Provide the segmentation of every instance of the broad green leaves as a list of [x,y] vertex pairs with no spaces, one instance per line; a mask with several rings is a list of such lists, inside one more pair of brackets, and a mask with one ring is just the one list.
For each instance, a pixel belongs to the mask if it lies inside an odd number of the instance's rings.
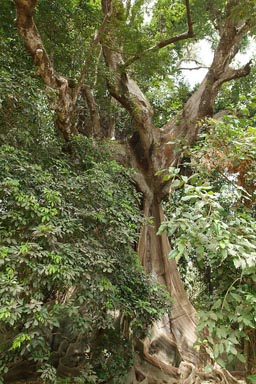
[[[173,192],[170,200],[166,204],[167,220],[160,225],[159,234],[166,229],[172,241],[172,250],[169,257],[176,259],[185,280],[185,284],[192,299],[199,310],[198,343],[206,350],[210,357],[222,366],[229,366],[234,359],[249,366],[253,360],[252,354],[256,320],[256,254],[255,191],[255,135],[254,122],[255,116],[251,113],[249,118],[226,117],[222,122],[211,122],[212,128],[202,135],[203,140],[197,144],[191,154],[191,176],[182,176],[179,168],[171,168],[164,180],[169,180]],[[246,104],[251,105],[252,100],[247,100]],[[204,130],[208,126],[205,122]]]
[[[110,368],[103,350],[111,349],[111,337],[109,333],[116,326],[118,313],[122,313],[134,333],[140,335],[145,333],[148,325],[161,314],[161,308],[165,307],[166,299],[165,293],[160,291],[143,272],[139,265],[136,255],[132,248],[137,236],[140,214],[137,207],[139,196],[132,186],[128,173],[116,163],[110,160],[103,147],[98,143],[98,152],[93,156],[95,143],[83,138],[73,142],[77,160],[83,152],[83,161],[71,163],[66,156],[48,158],[47,169],[33,160],[33,154],[8,146],[1,146],[0,151],[0,214],[0,311],[1,339],[0,348],[3,357],[0,362],[3,372],[19,355],[30,359],[40,371],[42,376],[53,381],[57,368],[57,373],[62,372],[57,360],[52,359],[64,339],[74,344],[82,331],[84,343],[90,345],[96,343],[99,330],[104,334],[105,342],[104,346],[98,345],[99,359],[96,364],[107,377]],[[89,357],[81,362],[81,367],[89,374],[92,367],[88,362]],[[116,374],[121,373],[130,361],[124,359],[120,367],[116,362]],[[118,332],[116,336],[116,345],[121,344],[117,354],[125,353]],[[112,361],[115,361],[117,351],[111,350]],[[63,335],[55,341],[54,333]]]

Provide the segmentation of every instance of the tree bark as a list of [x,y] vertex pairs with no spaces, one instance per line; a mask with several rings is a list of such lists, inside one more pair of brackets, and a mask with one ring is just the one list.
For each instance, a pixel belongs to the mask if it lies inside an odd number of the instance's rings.
[[[153,274],[157,280],[167,287],[174,301],[174,305],[171,316],[167,321],[163,319],[161,323],[154,327],[153,334],[151,341],[146,343],[149,352],[151,343],[162,335],[166,339],[174,340],[183,360],[197,364],[200,360],[193,347],[196,337],[196,326],[195,311],[186,294],[174,260],[169,261],[170,244],[166,235],[157,236],[158,227],[163,219],[163,215],[160,203],[162,198],[168,191],[168,183],[163,182],[163,175],[156,172],[160,170],[165,171],[171,165],[176,165],[182,155],[182,145],[192,145],[196,140],[199,130],[199,121],[213,115],[214,101],[223,83],[247,75],[250,71],[250,63],[239,69],[233,69],[230,65],[233,58],[238,51],[240,43],[250,24],[245,21],[237,28],[237,20],[233,17],[232,10],[238,3],[238,1],[229,1],[226,7],[227,16],[224,23],[218,46],[215,52],[213,62],[205,78],[197,90],[186,103],[182,113],[176,118],[166,124],[159,130],[154,127],[152,120],[153,113],[150,104],[138,86],[124,70],[125,64],[122,55],[122,47],[116,48],[116,38],[112,35],[111,22],[107,32],[109,37],[108,41],[113,41],[113,48],[102,41],[103,52],[106,64],[113,75],[108,83],[110,94],[132,115],[138,134],[131,139],[132,165],[137,171],[136,179],[138,187],[144,194],[144,215],[146,220],[152,217],[153,225],[145,224],[141,232],[138,250],[141,261],[147,272]],[[118,17],[113,10],[112,17]]]
[[[196,335],[195,331],[196,327],[195,310],[189,300],[186,293],[177,268],[175,260],[169,260],[168,256],[171,250],[170,244],[167,234],[157,235],[158,228],[164,219],[163,210],[158,198],[153,197],[153,200],[145,199],[144,204],[144,215],[146,222],[142,229],[139,242],[138,251],[142,264],[147,272],[153,275],[157,281],[166,286],[173,300],[173,305],[170,317],[166,317],[156,324],[154,328],[152,340],[160,337],[169,338],[171,342],[170,346],[175,342],[182,359],[196,364],[198,361],[198,356],[193,346],[196,340]],[[151,220],[154,222],[146,223]]]

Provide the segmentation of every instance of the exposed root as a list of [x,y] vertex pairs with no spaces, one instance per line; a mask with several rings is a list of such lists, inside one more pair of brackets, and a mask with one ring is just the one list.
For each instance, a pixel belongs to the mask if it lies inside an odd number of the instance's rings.
[[180,364],[178,368],[164,363],[155,357],[145,352],[142,359],[138,359],[134,369],[134,373],[133,380],[125,382],[128,384],[192,384],[241,384],[245,381],[238,380],[229,372],[225,369],[217,368],[210,373],[204,373],[193,364],[189,362],[183,361]]
[[201,383],[202,382],[225,384],[240,384],[244,382],[241,380],[236,379],[229,371],[223,368],[218,368],[214,369],[211,373],[204,373],[200,371],[197,371],[197,374],[200,379]]
[[182,361],[180,365],[178,371],[180,377],[179,379],[179,383],[182,384],[198,384],[201,382],[199,377],[197,374],[195,365],[191,363]]
[[140,340],[137,340],[137,348],[139,352],[142,359],[143,360],[150,364],[159,369],[163,372],[171,376],[171,377],[178,378],[179,374],[178,372],[178,368],[170,364],[168,364],[162,361],[156,356],[149,353],[148,349],[148,345],[144,342]]
[[146,352],[144,356],[144,359],[149,363],[153,365],[158,368],[160,368],[163,372],[168,374],[175,378],[178,378],[179,372],[178,373],[178,368],[175,367],[162,362],[155,357]]

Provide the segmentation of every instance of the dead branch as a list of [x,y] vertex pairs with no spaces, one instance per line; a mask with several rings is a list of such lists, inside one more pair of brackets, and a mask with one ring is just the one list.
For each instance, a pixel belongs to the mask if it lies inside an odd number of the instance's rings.
[[188,71],[203,69],[209,69],[209,66],[207,66],[201,65],[203,66],[191,67],[179,67],[179,70],[190,70]]
[[[180,60],[178,64],[178,69],[181,70],[195,70],[204,69],[208,69],[211,67],[202,63],[198,60],[189,58],[184,58]],[[182,68],[181,63],[185,63],[188,62],[192,62],[196,64],[198,66],[192,67],[183,67]]]
[[[180,67],[181,63],[186,62],[192,62],[198,65],[199,66],[204,66],[205,64],[200,61],[196,59],[193,59],[188,57],[186,58],[187,57],[180,59],[178,63],[178,67],[179,65]],[[208,67],[209,69],[209,66]]]

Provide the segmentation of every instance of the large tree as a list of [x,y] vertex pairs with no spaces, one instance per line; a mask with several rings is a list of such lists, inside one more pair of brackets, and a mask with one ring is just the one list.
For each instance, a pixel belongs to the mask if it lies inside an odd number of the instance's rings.
[[[168,4],[155,4],[151,26],[143,23],[142,3],[101,0],[101,21],[99,12],[95,17],[95,31],[92,21],[85,18],[81,26],[88,43],[80,42],[77,47],[64,47],[62,61],[78,55],[80,62],[80,72],[72,73],[72,79],[68,75],[68,71],[64,68],[62,74],[56,69],[53,56],[45,33],[43,38],[34,20],[35,11],[40,4],[37,0],[14,0],[17,14],[16,25],[28,51],[32,57],[39,74],[46,86],[56,91],[56,97],[53,102],[56,115],[56,124],[67,144],[66,149],[72,152],[72,140],[75,135],[83,134],[107,141],[113,134],[113,126],[122,116],[130,121],[133,132],[116,134],[116,139],[113,143],[113,153],[120,163],[135,170],[134,179],[138,189],[143,195],[143,211],[146,223],[142,226],[138,246],[138,253],[142,264],[147,272],[154,275],[157,280],[167,287],[174,301],[171,315],[155,325],[149,338],[144,340],[141,346],[141,367],[136,367],[137,379],[132,378],[134,383],[146,374],[150,377],[157,376],[157,369],[176,378],[179,373],[176,360],[183,359],[192,381],[195,379],[193,366],[199,364],[200,359],[193,347],[196,337],[196,326],[195,311],[186,294],[174,259],[169,261],[170,244],[166,234],[156,235],[163,216],[161,201],[170,191],[169,181],[166,175],[170,166],[176,166],[182,162],[183,148],[190,146],[196,141],[202,120],[213,115],[215,100],[223,84],[250,74],[250,62],[239,68],[232,67],[232,62],[239,50],[247,34],[251,32],[255,22],[255,8],[254,1],[242,0],[217,1],[215,5],[210,1],[202,5],[200,1],[173,1]],[[175,52],[182,57],[182,44],[188,44],[188,40],[210,35],[214,41],[214,57],[206,76],[196,90],[187,100],[179,113],[159,127],[154,122],[154,110],[145,93],[150,87],[143,84],[143,74],[150,62],[159,57],[160,64],[168,62],[170,67],[175,66]],[[176,17],[169,21],[168,7],[177,11]],[[154,63],[153,70],[163,73],[169,71]],[[86,109],[86,125],[81,118],[81,106]],[[117,121],[111,116],[110,105],[118,114]],[[83,1],[77,5],[81,12],[85,9]],[[42,1],[43,9],[47,11],[47,5]],[[173,365],[169,364],[173,354]],[[163,51],[166,58],[160,58]],[[154,356],[151,352],[155,347]]]

